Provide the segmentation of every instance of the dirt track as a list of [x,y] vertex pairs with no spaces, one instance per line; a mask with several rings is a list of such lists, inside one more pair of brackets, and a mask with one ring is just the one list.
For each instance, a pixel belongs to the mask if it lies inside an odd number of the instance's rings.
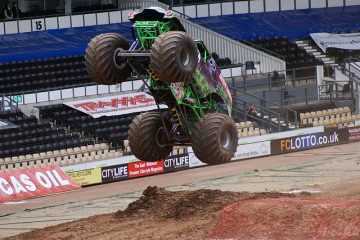
[[[246,161],[221,166],[216,169],[209,167],[140,179],[101,186],[97,190],[106,190],[107,194],[113,189],[112,195],[116,194],[119,187],[138,186],[137,183],[149,185],[159,182],[162,186],[166,185],[168,190],[160,188],[147,188],[140,199],[131,204],[123,211],[112,210],[114,213],[99,215],[30,232],[8,239],[222,239],[226,238],[241,239],[360,239],[360,156],[357,144],[352,144]],[[63,216],[63,211],[72,213],[76,217],[82,213],[90,211],[89,200],[75,205],[68,204],[25,212],[2,217],[5,223],[31,215],[41,220],[43,216]],[[115,204],[125,199],[113,197],[111,201],[107,198],[98,199],[98,204],[91,207],[98,211],[102,209],[122,209]],[[44,199],[68,198],[67,201],[75,201],[72,197],[82,192],[74,192]],[[321,191],[321,193],[302,193],[297,195],[277,192],[295,192],[309,189]],[[206,189],[231,189],[239,192],[224,192],[216,190],[204,190]],[[87,188],[83,191],[91,198],[92,188]],[[183,184],[171,186],[173,182],[180,179]],[[233,212],[240,213],[235,215],[229,214],[229,207]],[[251,188],[258,193],[245,192]],[[18,225],[9,225],[22,227],[20,222]],[[42,199],[38,199],[37,203],[41,203]],[[184,188],[187,191],[177,191]],[[266,188],[270,191],[263,192]],[[241,223],[241,228],[236,224]],[[308,226],[320,226],[314,228]]]
[[272,192],[259,193],[239,192],[224,192],[217,190],[204,190],[171,192],[157,187],[149,187],[143,192],[143,196],[138,200],[130,204],[127,209],[110,214],[100,215],[27,233],[6,239],[12,240],[45,239],[131,239],[240,239],[348,239],[360,239],[360,194],[354,196],[352,200],[335,199],[331,200],[324,200],[324,195],[312,195],[308,193],[301,193],[297,195]]

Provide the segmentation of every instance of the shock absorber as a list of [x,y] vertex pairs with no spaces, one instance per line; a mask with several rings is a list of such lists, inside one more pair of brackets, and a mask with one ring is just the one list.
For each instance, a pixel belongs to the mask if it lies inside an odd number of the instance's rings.
[[177,107],[173,107],[172,109],[171,107],[170,113],[171,111],[172,118],[174,125],[173,129],[171,130],[174,130],[178,128],[178,126],[181,126],[182,125],[181,121],[180,116],[176,108]]
[[155,73],[154,72],[152,68],[152,67],[149,66],[146,70],[148,72],[149,76],[151,76],[154,80],[158,81],[156,80],[160,80],[159,79]]

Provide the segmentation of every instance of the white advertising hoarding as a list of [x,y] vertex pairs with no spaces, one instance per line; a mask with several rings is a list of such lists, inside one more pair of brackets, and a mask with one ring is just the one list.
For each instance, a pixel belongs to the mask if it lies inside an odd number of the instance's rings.
[[319,47],[325,53],[327,48],[336,48],[352,50],[359,50],[360,48],[360,33],[339,34],[321,33],[311,33],[310,35]]
[[[238,145],[237,150],[232,159],[232,161],[237,160],[252,158],[258,157],[267,156],[271,154],[271,148],[270,141],[265,141],[263,142],[257,142],[248,144],[244,144]],[[191,147],[188,147],[189,159],[189,166],[190,168],[195,167],[206,165],[206,164],[201,162],[195,155]]]
[[266,141],[264,142],[260,142],[248,144],[240,145],[238,145],[237,150],[232,159],[232,160],[236,160],[250,158],[258,157],[262,156],[266,156],[271,154],[271,148],[270,141]]
[[[94,118],[98,118],[104,116],[110,116],[123,115],[131,113],[148,111],[153,110],[158,108],[153,97],[151,95],[141,92],[139,93],[133,93],[121,95],[104,97],[98,98],[94,98],[83,100],[69,102],[65,102],[64,104],[75,109],[87,114]],[[162,109],[168,107],[165,105],[158,105]]]

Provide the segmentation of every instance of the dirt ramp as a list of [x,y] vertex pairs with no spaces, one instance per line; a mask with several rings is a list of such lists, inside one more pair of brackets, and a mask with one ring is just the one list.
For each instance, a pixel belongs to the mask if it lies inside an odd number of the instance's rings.
[[135,202],[130,203],[126,210],[117,212],[114,216],[121,217],[133,217],[141,215],[151,215],[160,218],[172,218],[177,219],[192,218],[220,211],[222,209],[229,204],[240,199],[255,199],[289,197],[294,197],[295,195],[276,192],[250,193],[251,192],[231,192],[216,190],[203,189],[192,191],[168,191],[163,188],[155,187],[149,187],[143,191],[143,196]]
[[228,206],[218,215],[213,226],[208,235],[209,239],[275,239],[302,239],[332,239],[336,240],[345,239],[360,239],[360,200],[334,200],[312,199],[289,198],[273,199],[241,200]]

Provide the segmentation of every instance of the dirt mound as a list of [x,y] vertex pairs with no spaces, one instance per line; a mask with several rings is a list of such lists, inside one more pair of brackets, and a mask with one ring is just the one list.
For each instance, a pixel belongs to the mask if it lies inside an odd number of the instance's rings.
[[241,200],[252,200],[269,198],[293,197],[296,195],[278,193],[278,192],[253,193],[245,192],[225,192],[217,190],[207,190],[203,189],[194,191],[168,191],[162,188],[156,187],[148,187],[143,193],[142,197],[128,206],[126,210],[110,214],[105,214],[45,228],[16,236],[6,239],[17,240],[40,239],[53,240],[64,239],[78,240],[82,239],[107,240],[114,239],[123,240],[151,239],[155,240],[160,239],[203,239],[206,235],[215,217],[223,208],[236,201]]
[[168,191],[163,188],[155,187],[149,187],[143,191],[143,196],[135,202],[130,203],[128,207],[123,211],[119,211],[114,215],[117,217],[132,217],[146,214],[162,218],[168,218],[181,219],[183,218],[200,216],[204,214],[216,212],[231,203],[239,199],[259,199],[268,198],[291,197],[295,196],[295,195],[276,192],[250,193],[251,192],[228,192],[224,191],[203,189],[192,191]]
[[335,200],[313,199],[287,198],[282,198],[278,199],[271,199],[243,200],[232,204],[225,208],[218,216],[208,236],[214,239],[299,239],[360,239],[360,200]]

